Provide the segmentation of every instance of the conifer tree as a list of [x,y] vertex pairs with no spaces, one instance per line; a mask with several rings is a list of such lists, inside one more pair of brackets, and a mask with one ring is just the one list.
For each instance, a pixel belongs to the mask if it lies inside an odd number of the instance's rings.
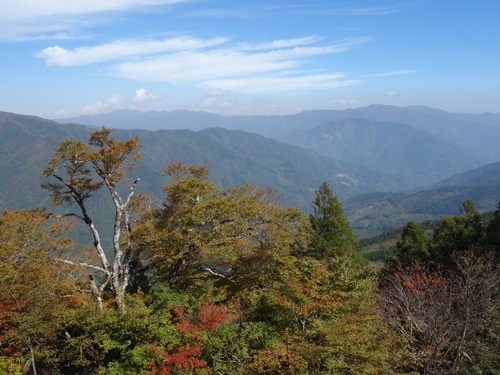
[[401,240],[397,242],[397,257],[401,264],[405,265],[409,265],[420,259],[421,260],[426,258],[430,255],[429,250],[429,242],[422,228],[415,222],[411,221],[406,224],[401,235]]
[[479,251],[482,247],[485,234],[485,229],[480,215],[476,209],[473,201],[465,200],[460,207],[463,214],[444,218],[432,237],[430,244],[430,250],[433,260],[446,267],[454,265],[453,255],[455,256],[473,249]]
[[498,203],[497,209],[494,214],[494,217],[486,228],[486,232],[485,243],[488,249],[490,249],[495,252],[496,258],[497,260],[500,259],[500,203]]
[[310,216],[311,225],[315,233],[314,243],[314,247],[318,257],[322,258],[350,253],[357,245],[357,241],[348,221],[344,216],[342,206],[333,192],[328,183],[324,182],[318,189],[313,204],[313,212]]

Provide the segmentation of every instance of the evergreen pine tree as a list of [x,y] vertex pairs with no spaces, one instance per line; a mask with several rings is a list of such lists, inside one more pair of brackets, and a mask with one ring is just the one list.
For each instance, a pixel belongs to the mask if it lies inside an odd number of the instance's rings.
[[311,225],[315,233],[314,244],[315,251],[320,258],[322,258],[350,253],[357,247],[357,241],[349,223],[343,213],[343,209],[340,203],[330,187],[328,183],[324,182],[316,192],[315,198],[313,202],[313,212],[310,216]]
[[411,265],[417,260],[422,260],[429,257],[429,241],[425,235],[423,229],[415,222],[411,221],[406,224],[401,234],[401,240],[397,242],[397,257],[401,264],[406,265]]
[[497,260],[500,259],[500,203],[498,203],[497,209],[494,214],[494,217],[486,228],[486,232],[485,243],[488,249],[494,251]]

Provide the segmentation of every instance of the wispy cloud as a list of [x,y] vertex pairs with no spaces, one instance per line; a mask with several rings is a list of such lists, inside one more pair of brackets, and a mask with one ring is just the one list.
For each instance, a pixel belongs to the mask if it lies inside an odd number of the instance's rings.
[[335,54],[356,47],[364,41],[355,39],[327,45],[312,45],[302,46],[303,39],[295,39],[295,43],[280,40],[279,45],[286,45],[291,48],[278,48],[264,51],[242,50],[240,46],[229,45],[207,51],[188,51],[151,57],[150,58],[118,64],[113,69],[116,75],[132,80],[139,81],[179,83],[196,83],[223,78],[241,78],[252,75],[289,70],[293,70],[306,63],[309,58],[315,56]]
[[360,80],[350,80],[344,79],[345,75],[337,73],[338,74],[324,74],[289,77],[275,77],[271,76],[218,80],[209,80],[203,83],[201,87],[216,89],[214,88],[231,91],[235,91],[251,95],[256,95],[264,93],[270,94],[293,93],[297,91],[318,90],[330,89],[358,84]]
[[254,44],[242,43],[238,45],[241,50],[247,50],[245,51],[254,50],[261,50],[278,49],[313,44],[321,41],[323,39],[318,36],[308,36],[303,38],[289,39],[277,40],[269,42]]
[[283,39],[253,44],[249,43],[231,43],[228,38],[220,37],[205,40],[187,36],[180,36],[161,40],[120,40],[100,45],[80,47],[70,50],[57,46],[50,47],[41,51],[38,56],[46,61],[48,65],[67,67],[84,65],[103,62],[119,61],[109,68],[113,75],[139,82],[158,82],[174,84],[190,84],[212,89],[250,92],[251,81],[270,92],[280,92],[294,89],[330,88],[354,84],[358,81],[344,79],[341,74],[308,69],[308,64],[314,57],[331,55],[352,49],[369,42],[371,38],[349,38],[325,44],[319,36],[307,36],[299,38]]
[[212,18],[243,18],[256,17],[268,14],[272,14],[285,11],[295,13],[316,14],[340,16],[381,16],[401,12],[410,6],[406,3],[393,4],[395,5],[383,6],[361,7],[318,7],[313,4],[293,4],[275,5],[269,4],[262,7],[253,7],[219,8],[205,9],[194,11],[184,14],[185,17]]
[[97,13],[123,11],[136,8],[164,5],[170,5],[190,1],[188,0],[87,0],[48,0],[44,1],[36,0],[18,0],[14,1],[1,1],[2,11],[0,14],[0,21],[16,21],[64,15],[84,15]]
[[184,14],[184,17],[212,18],[229,18],[227,17],[236,18],[244,18],[253,17],[259,14],[258,12],[252,9],[248,8],[215,8],[211,9],[205,9],[197,11],[194,11]]
[[61,66],[73,66],[84,65],[140,55],[148,55],[166,52],[172,52],[193,49],[200,49],[205,47],[218,45],[227,42],[227,38],[215,38],[204,40],[186,36],[180,36],[161,40],[121,40],[110,43],[94,46],[80,47],[72,50],[68,50],[59,46],[49,47],[41,51],[39,57],[45,60],[48,65]]
[[[1,8],[0,17],[0,39],[19,41],[37,39],[42,35],[46,38],[57,39],[63,35],[67,37],[71,36],[75,31],[97,22],[109,22],[110,14],[151,7],[163,6],[192,1],[190,0],[72,0],[18,0],[12,1],[6,0],[0,1]],[[99,17],[105,15],[107,17]]]
[[401,75],[412,74],[420,72],[418,70],[406,69],[402,69],[404,70],[399,70],[395,71],[380,73],[365,75],[362,77],[384,77]]
[[291,4],[290,4],[267,4],[265,7],[268,9],[299,9],[310,8],[312,5]]
[[408,3],[401,3],[389,6],[360,7],[333,8],[320,10],[324,14],[343,16],[378,16],[391,14],[400,12],[408,8]]
[[226,51],[194,52],[188,52],[162,56],[135,62],[122,63],[115,67],[114,71],[118,76],[137,81],[180,83],[194,83],[212,78],[228,77],[258,73],[264,71],[273,71],[292,68],[297,65],[299,61],[285,60],[270,56],[270,54],[253,54],[249,55],[236,52]]

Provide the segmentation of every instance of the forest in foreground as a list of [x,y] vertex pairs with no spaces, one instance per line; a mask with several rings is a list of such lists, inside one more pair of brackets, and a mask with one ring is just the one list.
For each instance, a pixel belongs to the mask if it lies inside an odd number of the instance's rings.
[[[499,271],[500,233],[500,207],[491,221],[484,224],[472,201],[463,201],[461,214],[444,218],[430,236],[414,221],[407,224],[400,235],[395,256],[387,259],[382,269],[375,269],[362,255],[357,241],[331,188],[326,182],[317,188],[310,216],[293,207],[280,206],[275,191],[251,185],[220,188],[208,180],[208,170],[202,166],[189,166],[173,161],[164,170],[170,181],[165,187],[165,201],[157,206],[149,195],[134,193],[141,180],[132,178],[134,164],[141,158],[139,138],[115,140],[107,128],[92,132],[87,143],[69,138],[58,146],[45,171],[47,194],[51,197],[56,213],[41,209],[5,211],[0,218],[0,373],[15,374],[445,374],[497,374],[500,369]],[[109,233],[94,220],[90,207],[99,190],[109,194],[115,210],[101,213],[111,221]],[[83,225],[90,235],[87,247],[72,243],[71,234]]]

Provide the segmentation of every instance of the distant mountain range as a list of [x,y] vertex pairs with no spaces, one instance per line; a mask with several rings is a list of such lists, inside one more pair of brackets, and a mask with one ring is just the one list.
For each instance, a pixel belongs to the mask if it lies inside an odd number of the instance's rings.
[[125,129],[147,129],[151,130],[168,129],[172,130],[177,129],[199,130],[212,127],[220,127],[232,130],[242,130],[277,139],[297,130],[305,130],[333,122],[353,118],[384,122],[390,122],[408,125],[432,135],[462,147],[486,162],[500,161],[500,148],[496,145],[500,135],[500,113],[483,113],[479,114],[457,113],[451,113],[441,110],[423,106],[401,107],[375,104],[360,108],[341,110],[312,110],[290,115],[250,116],[223,116],[205,112],[198,112],[183,110],[142,112],[130,110],[120,110],[105,114],[60,119],[54,120],[61,123],[76,123],[84,125],[100,126],[105,125],[109,127]]
[[478,168],[461,173],[459,173],[446,179],[441,181],[433,186],[436,188],[448,186],[454,186],[458,187],[469,186],[473,187],[476,186],[494,186],[500,184],[500,162],[488,164]]
[[[171,161],[181,160],[188,164],[204,165],[209,168],[211,180],[222,186],[238,185],[245,182],[274,187],[282,196],[283,204],[292,205],[309,211],[315,189],[324,181],[328,181],[339,197],[343,199],[365,192],[398,189],[398,183],[395,179],[369,169],[346,162],[341,162],[295,146],[285,144],[250,133],[214,128],[196,132],[185,130],[164,130],[160,131],[136,130],[115,130],[114,137],[125,138],[138,135],[143,146],[142,150],[145,156],[140,169],[134,171],[142,180],[139,188],[162,197],[162,187],[167,181],[161,174],[161,169]],[[42,173],[56,146],[64,139],[71,138],[86,140],[92,128],[79,125],[64,125],[40,118],[0,112],[0,206],[0,210],[7,208],[26,208],[47,203],[47,193],[39,186],[42,181]]]
[[373,169],[396,178],[400,183],[400,190],[420,188],[469,169],[500,160],[500,148],[497,141],[500,137],[500,114],[475,114],[453,113],[421,106],[400,107],[380,105],[371,105],[366,107],[339,111],[331,110],[306,111],[294,115],[268,116],[222,116],[209,113],[180,110],[171,112],[161,111],[143,113],[129,110],[113,112],[106,114],[57,120],[61,122],[71,122],[95,126],[106,125],[113,128],[172,129],[199,130],[214,127],[251,132],[313,150],[324,155]]
[[[143,145],[144,158],[140,169],[134,172],[142,178],[139,190],[151,192],[161,201],[163,194],[162,187],[167,181],[160,171],[169,161],[182,160],[187,164],[206,165],[210,171],[210,178],[220,186],[238,185],[245,182],[274,187],[281,194],[283,203],[309,212],[315,189],[326,180],[343,203],[347,215],[358,235],[367,236],[405,224],[409,220],[427,220],[457,213],[460,203],[466,199],[473,199],[480,210],[494,210],[500,198],[500,148],[496,144],[500,138],[500,114],[453,114],[424,107],[410,107],[404,108],[375,105],[363,108],[341,111],[308,111],[296,115],[278,116],[224,116],[190,111],[155,112],[117,111],[106,115],[82,117],[71,121],[85,124],[64,124],[36,117],[0,112],[0,210],[35,207],[40,205],[49,206],[47,193],[41,187],[43,171],[56,146],[64,139],[71,138],[86,140],[90,131],[97,126],[115,127],[114,137],[123,138],[138,135]],[[237,129],[247,129],[283,140],[287,143]],[[163,130],[145,130],[146,127]],[[425,190],[416,189],[425,185]]]
[[468,151],[460,147],[408,125],[386,121],[382,122],[355,118],[327,123],[308,130],[296,131],[280,138],[283,142],[297,145],[336,159],[347,160],[395,177],[414,188],[426,186],[441,180],[457,172],[473,168],[482,164],[480,160]]

